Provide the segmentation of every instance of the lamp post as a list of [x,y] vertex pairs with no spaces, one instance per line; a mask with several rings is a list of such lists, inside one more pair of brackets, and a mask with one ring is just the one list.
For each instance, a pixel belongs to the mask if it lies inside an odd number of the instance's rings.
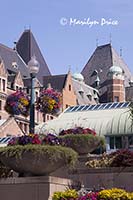
[[29,129],[29,133],[33,133],[34,135],[35,121],[35,110],[34,106],[35,102],[35,88],[34,84],[35,82],[35,78],[39,70],[39,62],[37,61],[35,56],[34,56],[30,58],[32,59],[28,62],[29,73],[30,71],[31,83],[31,93],[30,108],[30,120]]

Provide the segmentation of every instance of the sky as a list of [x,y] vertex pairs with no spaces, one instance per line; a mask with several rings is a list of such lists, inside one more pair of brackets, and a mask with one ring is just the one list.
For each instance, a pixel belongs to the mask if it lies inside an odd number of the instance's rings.
[[16,0],[5,0],[1,1],[0,18],[0,43],[12,48],[14,46],[13,42],[18,40],[24,30],[30,28],[39,46],[47,64],[52,74],[62,74],[67,73],[70,68],[72,72],[80,72],[83,68],[96,48],[97,45],[103,45],[111,42],[114,49],[119,53],[122,48],[122,57],[132,73],[133,73],[133,0],[113,0],[109,1],[105,0],[22,0],[24,1]]

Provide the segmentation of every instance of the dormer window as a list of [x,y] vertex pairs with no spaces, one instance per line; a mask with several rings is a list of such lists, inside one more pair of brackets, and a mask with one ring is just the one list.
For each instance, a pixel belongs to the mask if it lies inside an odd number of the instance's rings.
[[83,98],[84,91],[82,87],[81,87],[79,91],[78,90],[79,93],[82,97]]
[[98,75],[95,80],[95,86],[98,87],[100,83],[100,79]]
[[92,95],[91,94],[87,94],[88,99],[91,101],[92,101]]
[[90,90],[87,95],[88,98],[91,102],[92,98],[92,94]]
[[12,67],[16,69],[18,68],[17,63],[16,62],[12,62]]
[[95,93],[93,99],[94,97],[94,100],[98,103],[99,98],[97,93]]

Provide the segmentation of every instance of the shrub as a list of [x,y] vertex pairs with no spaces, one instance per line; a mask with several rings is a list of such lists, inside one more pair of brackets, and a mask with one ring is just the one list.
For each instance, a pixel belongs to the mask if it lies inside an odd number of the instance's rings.
[[123,149],[121,150],[117,150],[117,151],[110,154],[111,157],[114,157],[110,165],[112,167],[129,167],[133,166],[133,152],[127,149]]

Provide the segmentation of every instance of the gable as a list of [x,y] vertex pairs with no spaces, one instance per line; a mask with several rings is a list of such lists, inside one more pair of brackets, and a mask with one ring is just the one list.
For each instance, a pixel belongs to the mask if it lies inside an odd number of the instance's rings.
[[68,72],[64,85],[64,89],[67,90],[72,91],[70,92],[74,92],[72,81],[72,77],[70,72]]
[[16,136],[19,135],[23,135],[23,134],[17,123],[14,118],[15,117],[9,117],[0,127],[0,137],[6,137],[8,135]]
[[16,75],[14,82],[14,84],[16,84],[23,87],[24,85],[20,72]]
[[3,77],[7,78],[7,73],[5,67],[5,66],[2,60],[0,60],[0,76]]

